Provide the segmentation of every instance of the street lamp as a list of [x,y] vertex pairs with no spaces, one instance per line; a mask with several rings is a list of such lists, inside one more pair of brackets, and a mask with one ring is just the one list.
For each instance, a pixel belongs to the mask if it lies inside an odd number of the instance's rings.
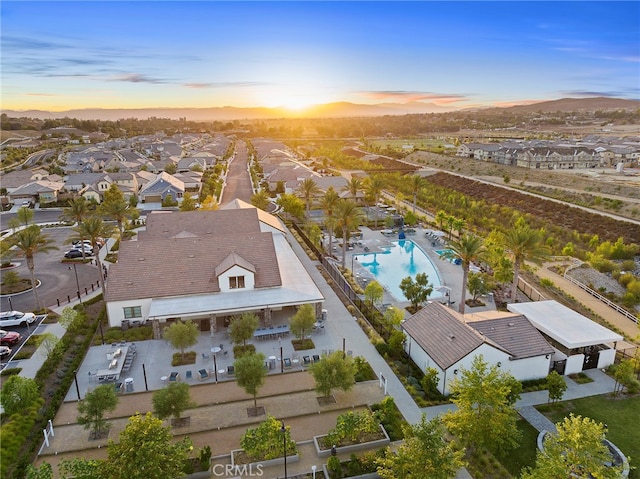
[[316,471],[317,467],[316,465],[312,465],[311,467],[312,473],[312,479],[315,479],[316,477]]
[[284,479],[288,479],[287,470],[287,449],[286,430],[284,422],[285,421],[281,421],[281,429],[280,429],[283,435],[283,440],[284,462]]
[[356,254],[352,254],[351,267],[351,271],[353,275],[354,262],[354,259],[358,259],[357,258]]
[[[82,304],[79,282],[77,272],[76,264],[74,263],[72,263],[73,269],[74,270],[77,287],[77,295],[80,302]],[[71,270],[71,266],[70,265],[68,269]]]

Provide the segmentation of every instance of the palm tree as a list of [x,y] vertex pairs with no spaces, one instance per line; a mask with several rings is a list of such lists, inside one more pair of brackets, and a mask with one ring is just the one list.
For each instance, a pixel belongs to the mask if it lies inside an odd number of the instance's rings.
[[337,204],[340,198],[338,194],[332,186],[327,189],[327,190],[322,198],[320,203],[323,211],[325,215],[325,226],[328,232],[329,236],[329,254],[331,254],[332,240],[333,229],[335,225],[333,214]]
[[[365,185],[365,189],[368,196],[372,198],[374,204],[377,204],[379,201],[384,188],[385,184],[384,180],[379,176],[369,176],[366,181]],[[376,214],[375,222],[375,226],[377,229],[377,216]]]
[[322,192],[313,179],[309,177],[310,178],[306,178],[298,184],[297,191],[298,195],[305,201],[306,216],[309,220],[310,212],[310,205],[314,196],[316,196]]
[[35,273],[35,264],[34,255],[38,252],[47,252],[53,250],[58,250],[58,248],[52,245],[53,241],[47,235],[42,233],[40,226],[36,225],[31,225],[26,228],[14,233],[9,240],[11,246],[15,246],[25,256],[27,264],[31,277],[31,283],[35,298],[37,311],[41,309],[41,306],[38,294]]
[[[78,224],[83,221],[83,219],[89,215],[88,203],[84,197],[81,196],[68,201],[69,206],[65,208],[59,218],[62,221],[67,221],[75,223],[73,224]],[[82,250],[82,257],[85,258],[85,252],[83,247]],[[87,238],[79,238],[81,242]]]
[[409,185],[413,196],[413,214],[415,215],[416,211],[417,195],[424,186],[424,178],[415,174],[410,177]]
[[340,228],[342,232],[342,238],[343,242],[342,247],[343,252],[342,257],[342,268],[345,268],[347,245],[349,241],[351,232],[355,230],[360,226],[362,218],[361,212],[354,201],[342,199],[337,203],[335,219],[336,228]]
[[442,256],[445,259],[451,259],[460,258],[462,262],[463,275],[461,297],[459,308],[460,313],[464,315],[465,309],[466,293],[467,287],[468,275],[470,264],[483,258],[486,251],[483,238],[467,233],[466,233],[455,240],[451,241]]
[[458,238],[462,233],[462,231],[467,225],[465,220],[460,218],[454,218],[453,225],[452,224],[453,228],[457,233]]
[[510,254],[513,259],[514,269],[514,275],[511,290],[511,297],[512,301],[516,301],[518,279],[520,268],[523,262],[530,261],[539,264],[549,255],[549,250],[543,242],[543,237],[541,231],[532,229],[529,226],[521,217],[512,228],[504,234],[504,247]]
[[355,176],[351,176],[348,182],[340,191],[343,191],[349,192],[353,201],[356,202],[357,194],[361,191],[363,187],[363,183],[361,179]]
[[105,193],[103,202],[100,206],[100,211],[106,216],[116,221],[120,235],[120,239],[123,240],[124,225],[127,219],[132,216],[134,208],[126,201],[122,192],[115,184],[112,184]]
[[439,226],[440,230],[444,230],[444,223],[446,222],[448,214],[443,210],[439,210],[436,214],[435,219]]
[[263,189],[260,190],[251,196],[251,204],[257,208],[265,211],[268,209],[270,202],[270,198],[267,192]]
[[99,253],[99,238],[109,238],[113,233],[113,227],[103,221],[103,219],[96,215],[93,215],[85,219],[72,229],[76,233],[75,237],[69,238],[72,240],[82,238],[88,239],[91,243],[95,255],[99,276],[99,283],[104,294],[104,284],[103,271]]

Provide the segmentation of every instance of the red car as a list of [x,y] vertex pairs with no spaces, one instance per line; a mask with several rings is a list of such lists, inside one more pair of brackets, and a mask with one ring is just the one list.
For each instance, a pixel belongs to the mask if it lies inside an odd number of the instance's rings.
[[0,345],[14,345],[18,343],[22,338],[22,337],[19,333],[11,331],[0,330]]

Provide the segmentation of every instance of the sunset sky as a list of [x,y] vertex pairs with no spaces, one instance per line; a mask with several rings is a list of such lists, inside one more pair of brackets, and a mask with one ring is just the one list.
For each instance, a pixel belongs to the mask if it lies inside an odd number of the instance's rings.
[[55,111],[77,108],[148,108],[152,107],[283,106],[296,109],[311,104],[344,101],[369,104],[374,103],[420,101],[456,109],[482,105],[493,106],[585,96],[604,96],[640,99],[640,2],[456,2],[172,2],[168,1],[40,2],[2,0],[1,5],[1,109],[37,109]]

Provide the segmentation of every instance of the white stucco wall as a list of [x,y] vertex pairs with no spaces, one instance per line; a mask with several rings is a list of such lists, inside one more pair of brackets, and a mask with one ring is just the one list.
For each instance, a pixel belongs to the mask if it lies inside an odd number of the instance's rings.
[[131,318],[130,321],[137,320],[143,321],[147,320],[152,300],[150,299],[140,299],[142,300],[124,301],[115,301],[107,303],[107,310],[109,325],[111,327],[121,327],[122,323],[122,320],[126,319],[124,316],[124,307],[134,307],[141,306],[142,318]]
[[[219,276],[218,281],[221,292],[225,293],[228,292],[244,291],[254,289],[255,281],[254,273],[236,265],[223,273]],[[245,287],[243,288],[229,289],[229,277],[244,276],[244,283]]]
[[613,364],[615,360],[615,356],[616,354],[615,349],[606,349],[608,350],[603,350],[599,352],[599,358],[597,368],[605,368]]
[[575,374],[581,372],[583,369],[584,358],[584,354],[577,354],[568,357],[565,369],[565,375]]

